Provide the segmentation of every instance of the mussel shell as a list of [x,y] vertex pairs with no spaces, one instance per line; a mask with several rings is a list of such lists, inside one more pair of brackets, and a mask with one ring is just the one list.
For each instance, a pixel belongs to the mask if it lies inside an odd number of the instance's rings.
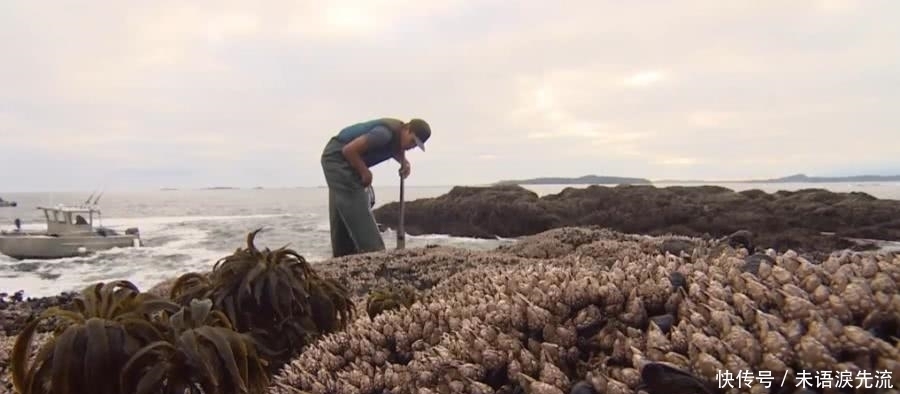
[[764,262],[766,262],[774,266],[776,263],[775,259],[763,253],[756,253],[745,258],[745,263],[741,269],[745,272],[749,272],[755,275],[758,275],[760,265]]
[[579,381],[570,389],[569,394],[597,394],[596,390],[595,390],[591,384],[585,381]]
[[673,272],[669,275],[669,279],[672,285],[675,289],[680,288],[687,290],[687,280],[685,276],[681,273],[676,271],[677,272]]
[[670,314],[665,314],[663,315],[659,315],[651,317],[650,320],[654,322],[660,329],[664,334],[668,334],[671,329],[675,323],[675,317]]
[[687,372],[663,363],[652,362],[645,365],[641,371],[641,383],[638,388],[650,394],[686,394],[690,393],[707,394],[713,394],[714,392],[708,385],[691,374]]

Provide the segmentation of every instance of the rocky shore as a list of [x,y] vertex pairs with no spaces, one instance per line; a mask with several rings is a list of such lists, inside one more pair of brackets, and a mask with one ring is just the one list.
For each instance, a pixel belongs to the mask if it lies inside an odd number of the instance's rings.
[[[277,375],[270,393],[312,392],[391,393],[636,393],[642,385],[645,393],[801,393],[795,377],[803,370],[815,377],[817,371],[893,371],[882,379],[897,388],[900,371],[900,354],[894,346],[900,305],[895,283],[900,277],[900,257],[886,252],[839,252],[819,261],[806,259],[794,252],[747,254],[746,249],[695,238],[627,235],[598,228],[561,228],[532,236],[492,252],[476,253],[447,248],[396,251],[336,260],[335,270],[355,272],[353,286],[359,294],[383,284],[385,269],[404,273],[393,280],[418,285],[418,303],[374,318],[362,317],[340,332],[312,345]],[[767,370],[785,381],[783,388],[746,387],[718,391],[715,375],[723,370],[753,373]],[[666,251],[675,245],[688,245],[690,252],[671,254]],[[885,389],[855,392],[892,392]]]
[[[795,393],[798,372],[847,371],[857,376],[862,370],[872,374],[870,383],[900,385],[900,355],[894,341],[900,336],[900,295],[896,284],[900,276],[900,256],[886,252],[836,252],[815,260],[792,251],[748,253],[741,235],[720,242],[690,237],[631,235],[596,227],[565,227],[537,234],[487,253],[448,247],[420,248],[344,257],[313,265],[318,276],[341,280],[355,302],[356,316],[347,327],[316,341],[272,377],[267,393],[439,393],[443,392],[520,393],[636,393],[641,386],[649,394],[676,392],[672,384],[692,387],[697,393]],[[786,374],[784,389],[743,388],[716,390],[716,372],[771,371],[778,385]],[[367,298],[381,289],[402,286],[412,289],[417,302],[378,313],[366,313]],[[14,336],[0,339],[0,369],[8,392],[8,360]],[[149,292],[168,295],[173,282],[167,281]],[[895,392],[875,389],[855,392]],[[874,370],[891,372],[877,376]],[[45,333],[36,342],[46,341]]]
[[[695,237],[723,237],[740,230],[748,230],[754,234],[757,246],[783,252],[790,249],[800,252],[821,253],[844,249],[864,250],[874,248],[874,244],[860,243],[856,239],[900,240],[900,201],[879,199],[864,193],[837,193],[821,189],[810,189],[769,193],[758,190],[737,192],[723,187],[709,186],[686,187],[676,186],[662,188],[642,185],[592,186],[585,188],[567,188],[559,193],[540,197],[532,191],[514,186],[456,187],[440,197],[415,200],[406,203],[405,220],[406,232],[413,235],[434,234],[487,238],[532,235],[558,227],[596,225],[628,233],[657,235],[674,234]],[[395,202],[378,207],[374,212],[377,222],[396,228],[399,215],[399,204]]]
[[[75,293],[63,293],[57,296],[33,298],[24,296],[24,290],[20,290],[11,295],[0,293],[0,333],[7,336],[16,335],[27,323],[31,318],[39,315],[45,310],[51,307],[67,307],[72,301]],[[45,326],[38,329],[39,332],[45,332],[51,328]]]

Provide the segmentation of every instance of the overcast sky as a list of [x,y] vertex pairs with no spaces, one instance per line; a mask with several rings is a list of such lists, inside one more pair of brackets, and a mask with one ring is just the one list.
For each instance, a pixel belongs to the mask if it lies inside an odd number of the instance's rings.
[[[318,157],[327,140],[343,126],[376,117],[425,118],[435,131],[426,152],[411,151],[412,185],[480,184],[506,178],[595,174],[665,178],[731,179],[781,176],[799,172],[815,175],[900,172],[900,2],[832,0],[584,1],[433,0],[225,1],[54,1],[9,0],[0,2],[0,166],[0,190],[82,190],[214,186],[312,186],[324,184]],[[396,163],[387,161],[374,170],[376,185],[397,184]]]

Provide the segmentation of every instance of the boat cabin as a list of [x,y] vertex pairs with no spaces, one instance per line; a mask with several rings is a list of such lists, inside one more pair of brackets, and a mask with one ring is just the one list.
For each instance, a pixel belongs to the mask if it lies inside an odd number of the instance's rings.
[[51,235],[56,235],[78,233],[89,233],[93,231],[93,218],[95,211],[99,216],[100,212],[99,209],[88,207],[80,207],[59,206],[51,208],[43,207],[36,208],[44,211],[45,216],[47,223],[47,233]]

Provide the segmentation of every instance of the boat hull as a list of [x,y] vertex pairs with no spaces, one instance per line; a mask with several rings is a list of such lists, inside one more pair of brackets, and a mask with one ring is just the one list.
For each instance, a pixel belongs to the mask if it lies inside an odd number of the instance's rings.
[[132,234],[107,236],[89,235],[75,235],[55,237],[53,236],[29,234],[25,235],[4,234],[0,236],[0,253],[16,259],[53,259],[80,256],[117,247],[132,247],[140,243],[139,237]]

